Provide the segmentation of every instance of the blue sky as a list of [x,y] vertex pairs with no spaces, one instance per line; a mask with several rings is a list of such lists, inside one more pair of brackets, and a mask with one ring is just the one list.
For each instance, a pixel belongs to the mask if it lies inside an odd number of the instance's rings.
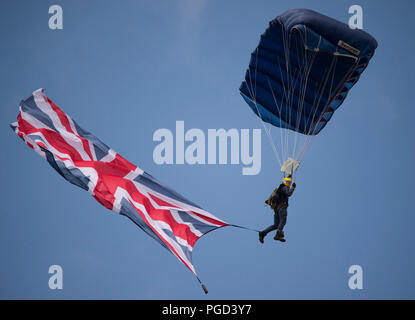
[[[3,44],[0,52],[1,154],[0,275],[0,298],[37,299],[415,299],[414,214],[413,203],[414,173],[413,121],[414,45],[412,17],[415,7],[413,1],[264,1],[173,0],[169,1],[3,1],[0,6],[0,36]],[[357,3],[363,7],[364,28],[378,40],[379,47],[367,70],[327,126],[314,141],[296,176],[298,187],[290,203],[286,228],[287,244],[275,243],[270,235],[262,246],[253,232],[227,227],[210,233],[196,243],[192,261],[210,292],[206,297],[192,274],[167,251],[128,220],[102,207],[86,192],[66,182],[44,161],[17,138],[7,125],[17,117],[19,101],[40,87],[46,88],[46,94],[81,125],[129,160],[212,213],[228,222],[258,229],[268,226],[272,220],[271,211],[263,206],[263,201],[280,181],[280,173],[264,131],[262,135],[262,169],[259,175],[242,176],[242,165],[156,165],[153,160],[153,132],[160,128],[174,129],[176,120],[184,120],[185,129],[261,128],[261,124],[240,96],[238,90],[248,64],[250,54],[271,19],[291,8],[310,8],[344,22],[349,20],[348,7]],[[48,7],[60,3],[64,12],[64,30],[48,29]],[[50,290],[48,268],[55,264],[61,265],[64,273],[64,290]],[[363,267],[363,290],[350,290],[348,268],[355,263]]]

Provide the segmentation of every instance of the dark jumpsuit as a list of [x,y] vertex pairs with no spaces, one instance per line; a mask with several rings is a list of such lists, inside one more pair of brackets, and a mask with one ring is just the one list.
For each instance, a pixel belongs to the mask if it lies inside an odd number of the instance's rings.
[[296,185],[294,183],[290,188],[282,184],[276,188],[273,193],[268,200],[270,203],[275,192],[278,198],[277,203],[272,206],[274,210],[274,224],[270,226],[260,233],[264,236],[270,232],[277,229],[282,231],[286,223],[287,218],[288,198],[293,194]]

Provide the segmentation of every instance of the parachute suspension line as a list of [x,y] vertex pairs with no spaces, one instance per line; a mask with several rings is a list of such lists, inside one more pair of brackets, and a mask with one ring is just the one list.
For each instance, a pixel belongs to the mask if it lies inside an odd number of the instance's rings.
[[[281,77],[283,85],[283,89],[284,93],[282,102],[289,106],[289,114],[291,112],[292,98],[293,97],[290,90],[292,87],[292,83],[290,75],[291,71],[290,64],[289,41],[289,33],[282,25],[283,31],[282,30],[283,42],[283,46],[285,61],[285,67],[287,83],[285,86],[285,81],[282,73],[282,69],[279,63]],[[289,151],[289,134],[290,121],[288,121],[288,125],[280,126],[280,133],[282,144],[282,152],[284,161],[288,157]],[[285,109],[284,117],[282,117],[282,108],[279,116],[280,119],[287,119],[287,109]],[[274,93],[273,92],[274,101],[276,101]]]
[[[348,80],[350,75],[354,70],[354,68],[350,68],[350,71],[344,75],[341,79],[340,84],[344,85],[347,80]],[[318,120],[317,123],[319,123],[324,115],[324,114],[328,109],[331,106],[328,103],[325,107]],[[329,101],[331,101],[332,88],[333,84],[334,74],[333,77],[330,89],[329,96],[330,97]],[[336,48],[336,52],[332,55],[334,55],[334,61],[335,59],[337,64],[337,57],[340,55]],[[315,134],[313,134],[307,146],[307,150],[315,137]],[[358,64],[360,59],[359,59],[355,57],[350,57],[355,59],[355,65],[357,65]],[[336,97],[333,98],[335,98],[342,92],[338,92]],[[302,157],[304,157],[305,153],[303,153]],[[340,88],[336,88],[337,90]],[[313,130],[314,131],[315,127]]]
[[[316,125],[312,127],[310,125],[310,131],[309,129],[308,135],[304,143],[305,146],[303,147],[302,152],[300,156],[300,160],[301,162],[305,155],[307,153],[310,146],[316,135],[314,132],[315,129],[318,124],[323,116],[325,112],[324,109],[319,118],[316,122]],[[315,113],[314,112],[313,117],[313,118],[311,122],[312,124],[315,116]],[[331,89],[330,87],[330,91],[329,98],[331,95]],[[333,71],[333,79],[334,77],[335,71],[334,73]],[[331,99],[327,100],[330,101]]]
[[[282,110],[279,106],[275,95],[268,77],[267,78],[269,87],[273,97],[274,103],[277,107],[278,115],[279,113],[280,127],[280,139],[282,154],[283,158],[285,158],[285,148],[289,146],[288,145],[286,146],[284,145],[285,137],[282,131],[285,130],[282,124]],[[279,61],[277,57],[277,61],[282,81],[283,91],[282,103],[284,103],[284,98],[287,102],[289,98],[287,94],[290,90],[287,90],[284,82],[284,78],[282,73],[282,69]]]
[[[280,108],[276,98],[270,82],[269,77],[267,77],[268,84],[273,97],[274,103],[276,106],[279,114],[280,126],[281,129],[279,130],[284,130],[282,129],[282,125],[281,108]],[[282,133],[280,134],[281,150],[283,150],[283,144]],[[285,93],[285,90],[284,91]],[[270,129],[270,126],[269,127]]]
[[[280,133],[281,153],[283,160],[286,159],[289,153],[289,140],[288,129],[284,128],[282,124],[282,110],[280,107],[268,76],[266,76],[269,88],[273,98],[275,106],[279,116],[278,117],[280,121]],[[282,73],[282,69],[278,56],[276,59],[277,64],[278,64],[282,82],[283,91],[283,95],[281,98],[282,103],[290,104],[291,98],[288,94],[290,92],[289,88],[287,89],[284,78]],[[288,44],[286,38],[286,33],[284,30],[283,34],[284,48],[285,61],[286,63],[285,67],[287,71],[287,86],[292,87],[292,82],[293,81],[289,82],[290,65],[289,60],[290,58],[288,52]],[[268,130],[270,141],[271,139],[273,147],[275,153],[278,154],[273,141],[270,127],[272,126],[269,123],[269,130]],[[281,169],[282,169],[281,160],[280,162]]]
[[[287,124],[282,125],[282,115],[283,111],[280,107],[268,76],[267,80],[280,120],[281,160],[271,133],[270,124],[267,129],[260,113],[255,99],[256,93],[256,80],[257,64],[255,68],[254,86],[252,80],[251,72],[249,72],[250,86],[248,89],[254,98],[255,106],[276,157],[280,165],[291,155],[294,160],[301,162],[311,143],[314,137],[309,136],[315,129],[316,126],[311,126],[316,116],[318,109],[314,108],[313,116],[310,123],[310,128],[302,144],[298,142],[299,134],[300,120],[305,109],[305,100],[309,78],[317,54],[321,39],[320,37],[317,48],[312,51],[308,49],[306,45],[298,43],[298,40],[294,43],[298,58],[299,65],[298,70],[291,68],[290,44],[291,36],[285,29],[282,33],[284,49],[286,76],[283,76],[282,67],[278,58],[276,59],[280,72],[283,90],[283,94],[280,101],[290,107],[285,111],[284,118],[288,120]],[[332,74],[331,87],[333,82],[335,73],[331,73],[335,68],[337,60],[333,59],[322,80],[317,91],[318,93],[312,104],[313,107],[318,106],[325,91],[326,85]],[[294,118],[292,111],[294,103],[295,87],[299,91],[297,106],[297,113]],[[296,123],[294,133],[291,136],[289,130],[295,117]],[[309,120],[306,121],[305,128],[307,128]],[[299,144],[300,148],[297,152],[297,144]],[[324,115],[324,111],[320,116],[320,118]],[[293,144],[290,144],[290,140],[293,140]],[[256,55],[259,53],[257,47]],[[292,145],[292,149],[290,151],[290,145]],[[295,83],[297,78],[298,85]]]
[[[300,125],[299,120],[300,117],[302,113],[302,108],[304,104],[305,94],[303,93],[306,88],[308,78],[307,75],[307,59],[306,61],[307,56],[304,51],[304,57],[302,60],[304,61],[302,66],[299,66],[299,91],[297,107],[296,112],[297,114],[295,124],[296,122],[294,137],[294,145],[292,149],[292,153],[291,157],[294,158],[294,154],[298,137],[298,130]],[[297,55],[300,56],[298,53],[299,53],[298,46],[296,46],[297,51]],[[304,80],[304,84],[303,86],[303,82]],[[290,120],[291,122],[291,117]]]
[[[323,82],[320,89],[319,88],[320,93],[318,97],[319,97],[317,103],[314,100],[313,105],[314,108],[315,106],[315,111],[313,112],[313,116],[310,122],[310,128],[304,141],[302,146],[299,151],[297,158],[299,157],[300,161],[302,161],[310,146],[312,141],[313,141],[315,136],[314,131],[319,122],[319,119],[314,126],[312,126],[317,110],[320,101],[325,89],[325,85],[327,81],[331,71],[327,69],[327,72]],[[320,117],[325,113],[323,111]],[[308,125],[308,121],[307,120],[306,125]],[[334,78],[334,73],[333,76]]]
[[[282,88],[283,93],[281,99],[281,103],[290,106],[285,111],[284,118],[282,115],[282,108],[279,107],[274,91],[270,82],[269,77],[267,77],[269,88],[272,94],[274,102],[278,112],[280,121],[280,133],[281,151],[283,160],[287,159],[289,154],[291,153],[290,148],[293,145],[290,142],[290,137],[292,140],[292,135],[289,128],[292,126],[291,123],[292,116],[291,107],[293,105],[293,101],[294,93],[293,95],[294,82],[295,76],[291,76],[291,73],[295,73],[297,77],[301,74],[301,70],[298,70],[298,75],[295,71],[290,71],[292,70],[290,62],[291,59],[290,54],[289,42],[290,38],[289,36],[289,32],[283,28],[282,36],[283,40],[283,45],[286,76],[284,78],[283,72],[283,68],[280,63],[280,58],[276,57],[276,64],[280,68],[278,68],[280,75]],[[282,122],[282,118],[289,120],[283,126]]]
[[[299,66],[298,75],[291,76],[291,73],[288,74],[291,79],[298,78],[299,82],[299,91],[297,107],[296,109],[297,113],[296,121],[296,125],[294,133],[294,140],[292,152],[292,157],[297,161],[299,155],[303,149],[305,143],[296,155],[297,143],[299,135],[300,119],[303,113],[305,103],[305,99],[307,90],[307,85],[309,80],[309,76],[314,63],[315,58],[317,54],[321,39],[320,37],[317,47],[312,52],[302,42],[299,46],[297,42],[296,48],[297,54],[300,58],[298,62],[302,61],[304,63]],[[292,84],[294,81],[292,79],[290,91],[294,93],[294,87]],[[306,39],[307,35],[305,31],[305,38],[303,42],[306,43]],[[291,115],[290,113],[289,123],[291,124]],[[325,76],[328,80],[329,73]],[[315,107],[315,99],[312,106]],[[291,109],[293,103],[290,103]],[[311,52],[311,55],[307,54]],[[321,91],[322,94],[324,91]],[[306,126],[307,128],[307,121]]]
[[[335,76],[335,72],[337,64],[337,56],[334,56],[326,75],[321,89],[320,92],[319,98],[316,105],[318,107],[319,104],[324,93],[326,86],[326,84],[332,71],[333,71],[332,76],[330,87],[329,95],[328,96],[329,98],[325,106],[316,122],[316,125],[313,127],[310,126],[310,128],[308,132],[308,137],[310,134],[314,136],[313,134],[316,127],[324,115],[325,112],[328,106],[328,104],[331,99],[331,95],[333,83]],[[317,113],[318,108],[315,108],[311,122],[311,124],[312,124]]]
[[284,131],[285,139],[284,159],[288,158],[290,142],[289,142],[291,134],[289,129],[291,125],[291,112],[293,103],[294,93],[293,91],[294,87],[294,77],[290,76],[293,71],[291,67],[290,44],[290,33],[284,27],[283,36],[283,40],[284,50],[286,65],[287,83],[288,89],[288,94],[285,94],[286,99],[286,103],[289,107],[287,112],[286,110],[285,119],[289,118],[288,119],[288,128],[284,129],[281,129],[281,131]]
[[[298,91],[297,98],[295,129],[293,134],[289,135],[294,141],[291,143],[286,142],[292,146],[291,157],[297,161],[298,157],[295,156],[297,148],[297,141],[300,134],[299,132],[300,121],[304,108],[306,94],[309,77],[316,55],[316,50],[313,51],[311,55],[307,54],[309,51],[304,43],[307,43],[307,35],[306,32],[303,36],[303,40],[291,41],[291,33],[289,37],[285,36],[285,41],[283,41],[287,53],[290,52],[291,46],[295,46],[297,56],[298,72],[290,71],[294,68],[287,68],[287,75],[289,82],[289,86],[288,90],[291,94],[290,98],[287,102],[289,109],[288,121],[289,127],[292,127],[293,114],[292,113],[294,102],[295,89],[297,88]],[[289,53],[286,56],[290,59]],[[288,131],[292,131],[287,129],[287,137],[288,135]],[[296,80],[298,84],[295,84]]]
[[254,102],[258,114],[260,119],[268,138],[273,150],[275,157],[277,160],[281,168],[282,164],[282,162],[281,161],[277,150],[273,140],[272,137],[271,133],[269,132],[269,128],[267,128],[258,109],[257,104],[255,99]]
[[[291,35],[285,29],[283,32],[283,40],[286,66],[287,87],[284,83],[284,79],[281,66],[278,61],[284,94],[285,101],[288,106],[289,111],[285,118],[288,119],[288,129],[281,129],[281,136],[284,130],[284,138],[285,142],[283,155],[285,160],[290,153],[294,159],[297,160],[295,156],[298,137],[300,134],[298,131],[300,125],[299,121],[303,112],[308,80],[316,55],[316,50],[309,58],[307,47],[297,41],[293,44],[296,48],[298,58],[298,63],[302,62],[297,71],[293,70],[295,68],[290,68],[290,51]],[[294,134],[290,134],[292,124],[293,116],[292,111],[294,103],[295,88],[297,87],[299,92],[298,96],[296,121]],[[289,145],[293,146],[291,152],[289,149]],[[290,144],[290,138],[295,141]],[[297,78],[298,85],[294,84]],[[276,101],[275,96],[273,101]],[[302,41],[306,43],[306,40]],[[281,111],[280,113],[280,119],[281,117]],[[272,92],[271,85],[270,88]]]
[[[327,75],[327,76],[333,71],[329,92],[328,96],[329,98],[320,115],[316,122],[316,124],[314,127],[310,127],[308,134],[308,142],[306,139],[305,143],[307,143],[301,155],[301,160],[303,159],[316,135],[314,132],[317,126],[330,106],[330,101],[332,101],[333,82],[335,77],[337,62],[337,57],[342,54],[339,54],[337,48],[333,55],[334,57],[330,66],[330,70]],[[343,84],[346,82],[350,74],[354,70],[351,67],[351,71],[342,77],[340,83]],[[320,95],[320,100],[325,88],[325,83],[323,89]],[[312,122],[313,123],[316,113],[314,111]],[[359,63],[357,58],[355,63]],[[337,90],[340,88],[336,88],[336,92]],[[351,57],[354,58],[356,57]]]
[[270,128],[270,126],[268,126],[268,131],[266,127],[266,126],[258,109],[257,103],[256,100],[256,77],[257,71],[258,51],[258,47],[256,50],[255,69],[255,95],[254,99],[256,110],[257,108],[257,112],[260,116],[260,119],[268,138],[274,153],[275,157],[276,158],[278,162],[280,167],[282,166],[282,163],[278,153],[277,149],[273,140],[272,135]]
[[[296,150],[299,133],[300,121],[303,111],[305,103],[305,99],[307,91],[307,87],[310,74],[315,58],[319,49],[321,39],[321,35],[317,47],[313,51],[310,58],[310,62],[308,59],[308,50],[306,46],[302,46],[302,52],[304,56],[303,62],[304,60],[304,84],[301,91],[301,96],[300,100],[301,104],[297,113],[296,123],[297,123],[296,127],[294,143],[292,158],[298,161],[299,160],[296,154]],[[307,37],[306,33],[304,37]],[[307,31],[307,29],[304,30]],[[305,42],[306,44],[306,39]]]
[[252,84],[252,78],[250,70],[248,68],[250,86],[247,86],[251,100],[253,100],[258,115],[263,126],[265,132],[267,136],[273,150],[274,155],[279,164],[280,168],[282,165],[282,163],[277,150],[270,131],[270,128],[267,128],[260,112],[259,111],[257,104],[256,97],[256,81],[257,65],[257,61],[258,47],[256,50],[255,64],[256,63],[255,67],[255,71],[254,86]]
[[[293,108],[294,101],[291,102],[290,111],[295,109],[296,113],[296,122],[295,129],[293,134],[292,153],[291,157],[295,159],[294,155],[296,148],[296,142],[298,138],[299,134],[298,130],[300,126],[299,120],[301,116],[304,104],[305,96],[309,74],[313,60],[308,63],[304,44],[298,44],[298,40],[291,44],[295,47],[296,53],[299,58],[298,61],[298,73],[291,76],[293,80],[291,81],[292,85],[290,89],[293,96],[296,95],[295,90],[294,83],[297,78],[298,86],[297,103],[296,108]],[[292,112],[290,112],[289,119],[289,123],[291,127],[292,116]],[[307,42],[305,38],[303,42]]]
[[[291,128],[292,126],[291,124],[292,112],[294,104],[295,89],[296,85],[294,84],[296,77],[300,80],[299,82],[301,86],[302,78],[302,72],[301,67],[300,65],[297,72],[292,68],[288,70],[287,71],[288,77],[291,81],[289,83],[290,100],[288,102],[289,107],[288,110],[288,127]],[[285,157],[287,158],[290,153],[289,146],[292,145],[289,140],[293,136],[291,133],[291,129],[287,129],[286,131],[287,141],[287,153]],[[290,33],[288,37],[286,35],[286,41],[284,45],[285,46],[286,44],[287,48],[288,56],[290,51],[291,33]],[[297,101],[297,105],[298,103],[300,101]],[[293,72],[292,74],[290,73]]]
[[[314,109],[313,116],[310,123],[310,128],[308,132],[307,131],[307,136],[297,156],[300,162],[302,161],[311,144],[314,139],[315,135],[314,131],[324,115],[326,108],[327,110],[327,105],[325,106],[316,122],[316,123],[313,127],[314,120],[317,113],[318,107],[325,91],[327,82],[332,74],[331,84],[330,87],[328,103],[332,100],[330,99],[331,95],[332,87],[334,79],[337,62],[337,57],[335,54],[328,69],[326,69],[324,80],[321,84],[319,90],[318,99],[316,102],[317,96],[314,100],[313,105]],[[308,126],[309,122],[306,122],[306,127]]]

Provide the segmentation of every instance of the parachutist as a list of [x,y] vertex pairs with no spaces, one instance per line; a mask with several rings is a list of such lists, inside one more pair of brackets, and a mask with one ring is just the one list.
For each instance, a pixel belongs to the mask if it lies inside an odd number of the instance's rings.
[[287,215],[288,202],[288,198],[292,195],[296,187],[296,183],[292,181],[292,177],[285,177],[282,182],[278,187],[274,189],[270,197],[266,201],[265,199],[265,204],[270,205],[274,212],[274,224],[270,226],[264,230],[259,232],[259,240],[262,244],[264,242],[264,238],[270,231],[277,230],[274,240],[278,240],[282,242],[285,242],[284,234],[283,229],[286,223]]

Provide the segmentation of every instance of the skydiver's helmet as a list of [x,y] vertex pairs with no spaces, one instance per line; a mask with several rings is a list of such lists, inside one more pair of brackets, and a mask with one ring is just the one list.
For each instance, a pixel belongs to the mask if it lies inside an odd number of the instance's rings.
[[292,182],[292,179],[289,177],[284,177],[283,181],[282,182],[285,186],[290,187]]

